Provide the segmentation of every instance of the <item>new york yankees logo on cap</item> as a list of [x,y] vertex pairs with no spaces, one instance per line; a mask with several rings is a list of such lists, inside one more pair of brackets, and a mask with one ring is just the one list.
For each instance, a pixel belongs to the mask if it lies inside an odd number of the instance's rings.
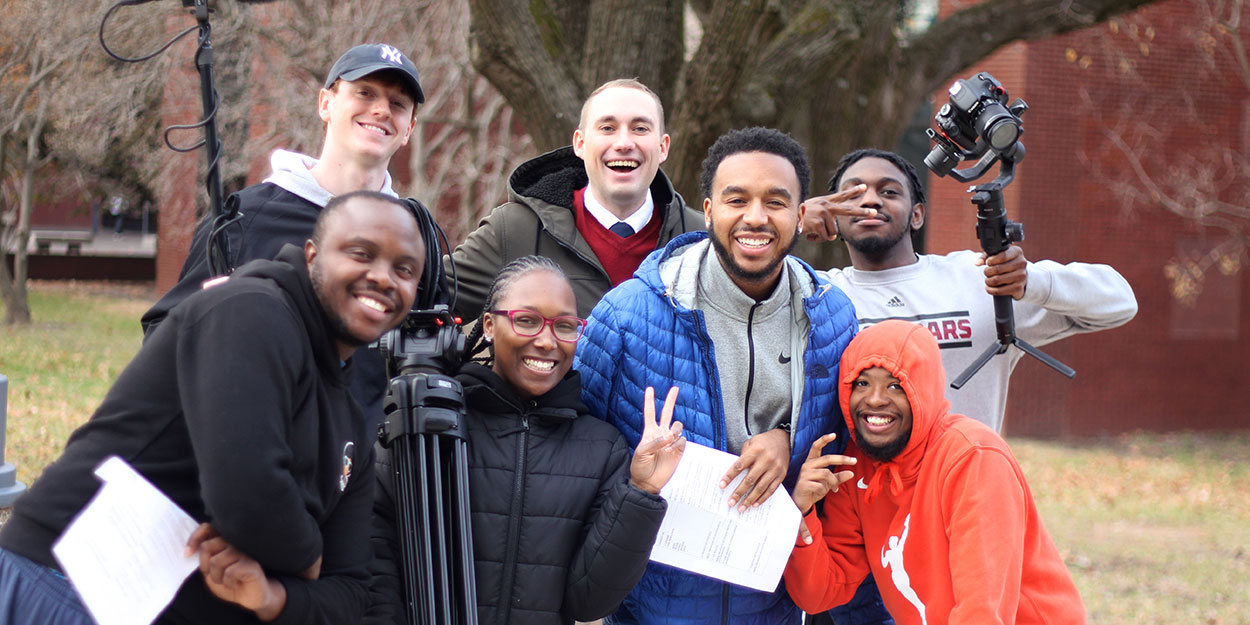
[[380,53],[382,58],[396,64],[402,64],[404,59],[402,53],[397,49],[391,46],[384,44],[380,46]]

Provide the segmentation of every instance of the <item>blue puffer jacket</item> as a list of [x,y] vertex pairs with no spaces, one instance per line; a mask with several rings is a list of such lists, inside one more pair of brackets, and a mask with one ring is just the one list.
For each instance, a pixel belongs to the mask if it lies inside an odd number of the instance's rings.
[[[699,261],[709,250],[704,231],[680,236],[646,258],[633,278],[608,293],[593,310],[586,333],[579,343],[574,366],[582,373],[584,400],[592,414],[603,417],[621,430],[632,448],[639,443],[644,389],[652,385],[661,396],[671,384],[681,387],[674,418],[682,422],[688,440],[724,451],[727,446],[721,395],[713,348],[701,311],[693,308]],[[857,329],[855,314],[850,299],[804,262],[792,257],[788,260],[795,303],[806,315],[794,315],[801,325],[795,339],[803,356],[803,379],[795,381],[794,394],[802,397],[801,408],[792,421],[792,452],[785,484],[790,489],[813,441],[826,432],[838,431],[837,443],[826,451],[839,454],[848,438],[838,403],[836,383],[840,356]],[[783,583],[773,594],[760,592],[651,562],[645,575],[612,620],[621,623],[799,623],[799,611],[785,592]]]

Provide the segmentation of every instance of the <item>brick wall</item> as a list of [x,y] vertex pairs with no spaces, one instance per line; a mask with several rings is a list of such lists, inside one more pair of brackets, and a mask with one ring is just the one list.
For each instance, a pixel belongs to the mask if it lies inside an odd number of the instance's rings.
[[[1038,42],[1011,45],[959,77],[987,70],[1004,84],[1013,98],[1023,97],[1031,107],[1024,117],[1027,155],[1006,198],[1009,215],[1025,224],[1026,240],[1021,244],[1029,258],[1108,263],[1131,282],[1139,302],[1138,318],[1119,329],[1071,338],[1043,349],[1078,370],[1072,381],[1027,358],[1014,371],[1006,427],[1011,434],[1064,437],[1107,434],[1130,430],[1217,429],[1250,426],[1250,368],[1245,361],[1250,342],[1250,270],[1244,251],[1234,255],[1242,270],[1227,276],[1216,266],[1207,271],[1201,293],[1189,301],[1175,295],[1167,265],[1207,253],[1229,237],[1216,228],[1202,228],[1168,210],[1168,198],[1176,198],[1179,211],[1199,208],[1204,193],[1232,203],[1245,193],[1244,157],[1250,120],[1246,85],[1227,54],[1226,34],[1204,22],[1200,1],[1171,0],[1086,30]],[[978,246],[972,229],[975,215],[962,183],[931,178],[928,250],[935,253]],[[939,105],[947,99],[944,91],[935,96]]]

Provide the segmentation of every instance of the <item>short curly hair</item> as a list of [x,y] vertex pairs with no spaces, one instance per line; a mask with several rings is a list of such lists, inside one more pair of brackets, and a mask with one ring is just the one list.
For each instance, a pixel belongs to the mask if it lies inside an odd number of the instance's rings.
[[799,202],[806,200],[809,190],[811,178],[811,170],[803,147],[791,136],[776,129],[761,127],[731,130],[720,137],[716,141],[708,150],[708,154],[702,164],[701,183],[701,191],[704,198],[711,198],[713,179],[722,161],[731,155],[747,152],[761,152],[778,155],[788,160],[793,166],[799,182],[800,192]]
[[896,153],[872,148],[861,148],[844,155],[840,160],[836,170],[829,181],[828,191],[832,193],[836,192],[847,169],[857,162],[865,158],[878,158],[888,161],[901,171],[907,178],[911,196],[911,205],[926,203],[925,192],[915,168],[911,163]]

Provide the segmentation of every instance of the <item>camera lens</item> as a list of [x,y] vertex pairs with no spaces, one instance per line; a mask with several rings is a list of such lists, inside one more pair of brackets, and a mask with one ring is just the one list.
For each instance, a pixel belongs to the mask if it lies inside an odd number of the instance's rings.
[[1000,152],[1010,147],[1017,139],[1019,135],[1019,129],[1011,118],[996,120],[988,130],[987,139],[994,150]]
[[957,155],[953,156],[941,145],[935,145],[924,159],[924,162],[927,168],[940,177],[946,176],[960,160]]
[[1001,152],[1015,143],[1020,134],[1020,128],[1019,121],[999,103],[993,103],[985,106],[976,120],[975,126],[978,134],[988,142],[991,149],[997,152]]

